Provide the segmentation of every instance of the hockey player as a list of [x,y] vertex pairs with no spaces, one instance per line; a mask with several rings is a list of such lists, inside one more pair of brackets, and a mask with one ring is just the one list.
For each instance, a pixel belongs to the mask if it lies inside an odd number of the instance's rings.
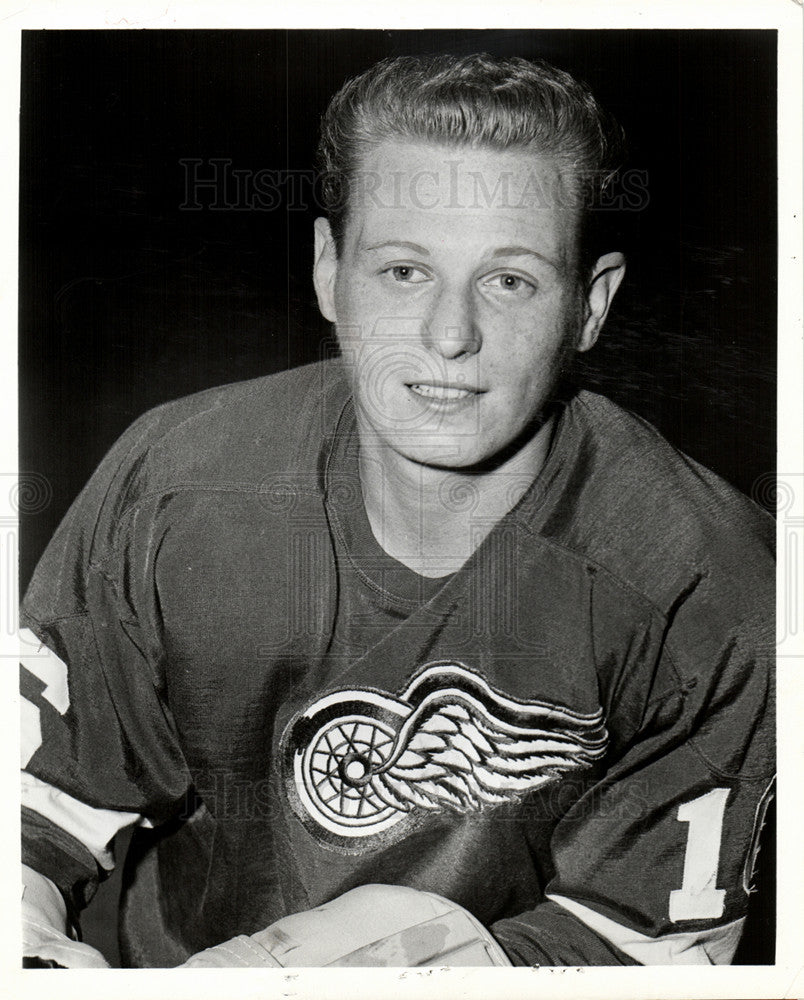
[[545,64],[477,57],[389,60],[345,84],[323,119],[321,150],[329,217],[317,220],[314,278],[320,309],[338,331],[340,359],[182,399],[146,414],[117,443],[67,515],[36,571],[23,607],[25,952],[30,964],[104,965],[101,955],[73,938],[79,911],[112,866],[115,833],[136,825],[124,881],[120,943],[125,965],[708,964],[729,962],[739,939],[772,775],[772,532],[770,519],[726,483],[671,447],[653,428],[598,395],[562,389],[561,375],[572,355],[595,344],[626,266],[589,211],[619,164],[621,132],[582,84]]

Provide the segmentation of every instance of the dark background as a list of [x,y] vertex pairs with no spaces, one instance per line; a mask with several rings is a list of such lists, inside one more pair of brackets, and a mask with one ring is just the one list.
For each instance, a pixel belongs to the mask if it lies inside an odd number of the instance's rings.
[[[650,419],[672,442],[761,502],[770,499],[761,478],[775,470],[776,282],[775,31],[524,31],[59,31],[23,32],[22,54],[19,356],[21,475],[32,487],[21,491],[21,583],[23,587],[59,520],[106,450],[136,416],[156,404],[194,391],[318,359],[329,339],[329,327],[318,315],[311,283],[312,221],[318,212],[308,189],[305,208],[284,199],[270,211],[248,206],[212,208],[213,193],[199,192],[200,211],[186,211],[184,158],[203,159],[199,174],[210,176],[212,158],[230,159],[232,170],[311,170],[319,115],[344,79],[386,55],[437,51],[494,53],[544,58],[584,78],[625,127],[631,143],[630,166],[647,172],[648,206],[627,216],[623,239],[630,268],[601,341],[578,371],[583,382]],[[744,961],[773,961],[772,838],[765,837],[756,903],[741,954]],[[112,883],[87,915],[87,936],[107,946]]]

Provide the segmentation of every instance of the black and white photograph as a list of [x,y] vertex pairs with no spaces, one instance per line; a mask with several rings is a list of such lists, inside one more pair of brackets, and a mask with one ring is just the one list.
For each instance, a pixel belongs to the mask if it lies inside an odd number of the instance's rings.
[[[379,970],[451,973],[483,975],[484,996],[556,996],[548,970],[615,977],[652,969],[669,996],[790,996],[773,976],[790,960],[779,898],[801,875],[783,866],[796,781],[778,779],[776,677],[797,664],[801,478],[780,441],[801,439],[785,403],[792,355],[783,339],[786,207],[779,138],[784,34],[769,24],[684,25],[468,27],[456,14],[450,26],[216,27],[81,25],[19,31],[18,384],[17,528],[4,536],[17,562],[22,895],[17,980],[27,992],[60,987],[47,970],[250,970],[279,995],[298,970],[328,970],[319,990],[288,995],[357,997]],[[466,995],[448,977],[427,996]]]

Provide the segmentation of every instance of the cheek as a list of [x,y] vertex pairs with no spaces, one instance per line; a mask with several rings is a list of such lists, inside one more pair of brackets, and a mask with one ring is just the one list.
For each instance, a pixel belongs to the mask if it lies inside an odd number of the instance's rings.
[[334,293],[334,302],[338,323],[342,325],[349,323],[354,311],[353,308],[353,296],[348,285],[342,281],[338,280],[335,284]]
[[542,381],[541,373],[552,371],[560,366],[567,349],[572,343],[566,316],[558,310],[545,309],[538,315],[530,314],[499,324],[495,337],[486,339],[487,357],[491,368],[500,374],[506,373],[513,383],[538,383]]
[[334,298],[339,317],[343,311],[344,316],[355,316],[365,309],[366,303],[370,300],[371,290],[364,276],[356,272],[355,267],[348,262],[339,268],[334,287]]

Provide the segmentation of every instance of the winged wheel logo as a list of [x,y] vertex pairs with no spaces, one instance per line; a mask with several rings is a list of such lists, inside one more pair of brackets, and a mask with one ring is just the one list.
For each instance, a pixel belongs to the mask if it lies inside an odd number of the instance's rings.
[[418,810],[463,813],[483,810],[515,799],[571,771],[589,767],[604,754],[608,743],[602,710],[586,715],[543,703],[517,701],[493,690],[481,676],[458,662],[435,662],[422,669],[398,698],[370,690],[340,690],[318,699],[292,722],[284,737],[286,768],[295,793],[291,798],[302,820],[310,820],[341,838],[362,838],[382,832]]

